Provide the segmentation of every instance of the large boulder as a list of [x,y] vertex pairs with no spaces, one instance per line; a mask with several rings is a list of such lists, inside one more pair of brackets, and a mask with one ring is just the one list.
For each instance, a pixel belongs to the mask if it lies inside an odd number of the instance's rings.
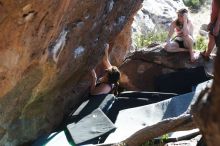
[[173,20],[175,20],[177,16],[176,11],[181,8],[185,7],[185,6],[182,0],[144,0],[143,5],[143,7],[139,10],[134,18],[134,21],[132,25],[132,46],[130,50],[128,51],[132,52],[139,49],[139,44],[136,44],[138,39],[140,39],[144,36],[145,37],[149,36],[150,38],[154,33],[163,34],[164,34],[164,31],[168,33],[169,26]]
[[112,43],[111,47],[110,60],[112,64],[116,66],[120,66],[123,62],[127,54],[131,49],[132,40],[131,35],[132,34],[131,27],[133,20],[134,19],[130,19],[124,28],[119,34],[116,38],[114,42]]
[[180,8],[185,7],[182,0],[144,0],[142,8],[140,9],[134,17],[134,22],[132,18],[126,25],[123,30],[117,37],[114,42],[110,45],[112,49],[110,56],[111,63],[116,66],[120,66],[124,60],[128,52],[133,52],[137,45],[135,41],[131,42],[137,37],[141,35],[147,35],[157,30],[158,31],[160,32],[165,30],[168,31],[169,26],[171,22],[175,19],[176,19],[176,11]]
[[151,48],[143,48],[139,50],[141,51],[136,51],[132,53],[126,58],[124,62],[120,67],[121,72],[122,74],[122,78],[120,83],[121,87],[125,88],[127,90],[150,91],[155,91],[155,79],[161,75],[169,73],[180,70],[181,69],[188,69],[198,67],[203,65],[208,76],[213,74],[213,59],[212,59],[208,62],[204,61],[204,59],[197,53],[199,57],[196,63],[191,63],[190,61],[190,57],[188,52],[168,53],[163,49],[163,45],[159,45]]
[[142,0],[123,0],[119,1],[109,0],[98,0],[94,1],[88,0],[69,0],[65,1],[61,0],[41,0],[37,1],[33,0],[23,0],[21,1],[0,1],[0,98],[0,145],[5,145],[10,146],[19,145],[34,139],[39,136],[50,131],[62,121],[63,117],[72,106],[78,103],[89,85],[89,82],[86,75],[90,69],[94,67],[99,61],[104,53],[104,43],[109,42],[113,42],[126,24],[140,7]]
[[134,22],[131,18],[124,28],[117,37],[114,42],[112,42],[110,46],[111,48],[110,60],[113,65],[120,66],[124,60],[127,54],[127,53],[135,51],[134,48],[136,48],[135,40],[137,36],[143,35],[147,35],[155,31],[159,31],[160,32],[165,30],[168,31],[169,26],[171,22],[175,19],[176,19],[176,11],[180,8],[185,7],[182,1],[183,0],[144,0],[142,8],[140,9],[134,17]]
[[167,29],[172,21],[177,18],[176,14],[176,10],[177,10],[180,8],[185,7],[183,1],[181,0],[144,0],[143,5],[143,6],[138,12],[134,18],[134,21],[132,25],[133,31],[134,33],[143,34],[148,34],[146,33],[151,32],[155,29],[158,29],[162,27],[163,29]]

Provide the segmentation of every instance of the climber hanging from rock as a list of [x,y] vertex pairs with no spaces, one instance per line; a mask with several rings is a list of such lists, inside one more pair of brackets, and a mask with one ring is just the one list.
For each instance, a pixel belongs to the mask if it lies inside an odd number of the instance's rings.
[[104,68],[105,72],[104,75],[97,80],[97,76],[95,71],[94,68],[91,72],[92,76],[92,84],[90,88],[90,94],[92,95],[96,95],[112,93],[116,93],[120,78],[120,72],[116,66],[112,66],[110,63],[108,55],[109,48],[109,44],[106,44],[105,50],[105,54],[102,61]]

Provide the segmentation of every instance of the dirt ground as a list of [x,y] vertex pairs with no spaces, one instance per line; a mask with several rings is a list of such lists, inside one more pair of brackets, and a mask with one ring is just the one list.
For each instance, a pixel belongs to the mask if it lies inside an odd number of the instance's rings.
[[211,7],[210,3],[205,4],[197,13],[192,13],[191,11],[190,16],[190,17],[194,25],[194,37],[198,37],[197,36],[199,33],[200,28],[202,24],[208,24],[210,20]]

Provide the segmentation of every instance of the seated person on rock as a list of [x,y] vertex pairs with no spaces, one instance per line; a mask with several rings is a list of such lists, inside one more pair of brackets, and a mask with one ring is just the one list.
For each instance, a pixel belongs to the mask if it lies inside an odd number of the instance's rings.
[[93,69],[91,73],[92,75],[92,84],[90,88],[90,95],[95,95],[108,94],[116,91],[119,83],[120,77],[120,72],[116,66],[112,66],[109,61],[108,53],[109,49],[109,45],[107,43],[105,50],[105,54],[103,58],[102,62],[104,66],[105,72],[103,76],[97,80],[97,78],[95,70]]
[[[191,21],[189,20],[188,15],[188,10],[184,8],[179,10],[178,9],[177,14],[178,18],[174,21],[171,23],[169,32],[166,44],[164,48],[166,51],[171,52],[176,52],[189,51],[190,55],[190,58],[191,62],[194,62],[195,60],[193,49],[194,40],[193,39],[193,25]],[[176,36],[172,39],[170,38],[173,36],[174,32],[176,32]]]

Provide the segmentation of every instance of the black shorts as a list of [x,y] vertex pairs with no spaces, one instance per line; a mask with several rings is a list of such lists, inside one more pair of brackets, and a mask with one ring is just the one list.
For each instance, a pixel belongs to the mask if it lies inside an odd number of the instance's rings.
[[185,48],[183,38],[180,37],[176,37],[172,40],[175,42],[179,45],[179,48]]

